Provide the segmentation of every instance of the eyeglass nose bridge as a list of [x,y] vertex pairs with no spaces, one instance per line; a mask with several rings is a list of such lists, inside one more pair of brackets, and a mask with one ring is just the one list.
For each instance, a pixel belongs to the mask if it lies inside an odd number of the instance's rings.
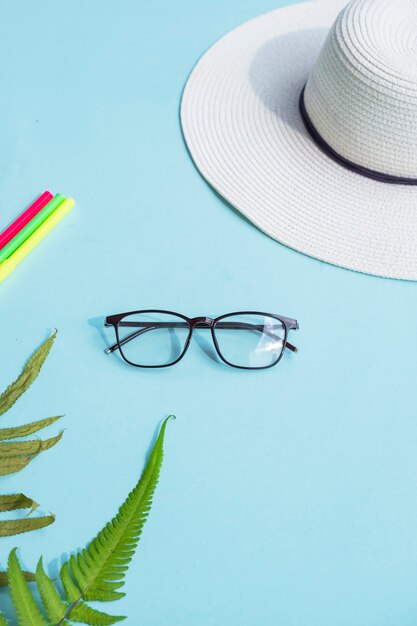
[[213,318],[203,317],[195,317],[190,320],[191,327],[194,328],[203,327],[212,328],[212,327],[214,323],[214,319]]

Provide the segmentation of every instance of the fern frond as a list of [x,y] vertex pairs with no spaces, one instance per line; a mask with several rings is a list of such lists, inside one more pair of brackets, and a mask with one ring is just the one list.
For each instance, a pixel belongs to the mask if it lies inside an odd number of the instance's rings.
[[57,333],[56,330],[36,351],[26,364],[20,375],[0,396],[0,416],[9,410],[20,397],[31,385],[37,377],[50,351]]
[[153,496],[158,480],[163,457],[163,441],[168,417],[163,423],[156,442],[140,480],[120,508],[117,514],[99,533],[82,552],[72,556],[69,562],[69,570],[80,591],[80,598],[89,601],[109,601],[121,598],[124,594],[114,590],[112,583],[122,581],[118,586],[123,584],[126,567],[130,562],[139,540],[143,526],[148,516]]
[[61,568],[60,577],[68,602],[72,602],[72,607],[68,611],[66,617],[73,622],[81,622],[97,626],[107,626],[123,620],[123,616],[111,616],[92,609],[83,601],[94,600],[108,601],[118,599],[125,595],[115,590],[124,584],[124,576],[137,545],[144,524],[149,513],[155,488],[158,480],[163,458],[163,443],[168,417],[163,423],[156,442],[142,475],[138,483],[119,510],[118,514],[102,529],[94,540],[80,553],[73,555]]
[[0,626],[8,626],[8,623],[6,619],[3,614],[0,613]]
[[8,575],[11,599],[15,610],[19,626],[48,626],[34,599],[25,578],[16,555],[16,548],[9,554],[8,565]]
[[[30,435],[56,422],[62,416],[56,416],[20,426],[0,429],[0,476],[8,475],[19,471],[26,467],[38,454],[53,447],[62,437],[63,431],[53,437],[44,440],[38,439],[26,441],[9,441]],[[36,503],[22,494],[16,494],[7,496],[0,496],[0,511],[10,511],[25,508],[30,508],[28,515],[23,519],[0,521],[0,538],[43,528],[54,522],[55,517],[51,515],[40,517],[28,517],[37,507]],[[20,397],[31,385],[38,375],[50,351],[56,336],[56,330],[38,349],[27,362],[20,375],[0,396],[0,416],[9,410]]]
[[[22,571],[14,549],[9,555],[7,576],[0,572],[0,584],[8,581],[12,601],[18,620],[18,626],[67,626],[71,623],[82,623],[92,626],[110,626],[125,619],[125,616],[112,616],[92,608],[85,603],[90,600],[115,600],[125,595],[117,590],[123,585],[126,571],[137,546],[145,522],[148,516],[163,459],[163,443],[168,417],[163,423],[154,446],[141,477],[136,486],[130,493],[116,515],[81,552],[74,554],[61,566],[60,577],[64,592],[63,599],[53,580],[48,577],[43,567],[42,559],[38,562],[35,578],[47,620],[40,611],[26,580],[33,580],[33,575]],[[20,493],[10,499],[10,505],[18,507],[28,503],[28,499]],[[0,620],[0,626],[6,624]]]

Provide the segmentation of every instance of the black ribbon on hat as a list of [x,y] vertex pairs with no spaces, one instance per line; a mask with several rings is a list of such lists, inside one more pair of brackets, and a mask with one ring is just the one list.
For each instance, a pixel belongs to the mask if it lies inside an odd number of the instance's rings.
[[309,134],[319,148],[328,156],[347,169],[374,180],[385,183],[407,185],[417,185],[417,179],[392,175],[376,171],[355,163],[344,157],[334,150],[322,137],[312,122],[306,109],[304,97],[306,85],[304,87],[299,98],[299,108],[303,122]]

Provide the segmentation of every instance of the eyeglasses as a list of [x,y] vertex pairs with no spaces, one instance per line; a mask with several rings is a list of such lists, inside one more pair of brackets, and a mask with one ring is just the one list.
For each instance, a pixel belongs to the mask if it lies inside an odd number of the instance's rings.
[[185,354],[189,346],[194,329],[209,329],[218,355],[223,362],[233,367],[243,369],[264,369],[277,365],[286,349],[296,353],[297,348],[287,341],[289,330],[297,330],[299,326],[296,320],[269,313],[247,311],[230,313],[216,318],[202,317],[189,318],[179,313],[161,310],[143,310],[108,316],[105,320],[105,327],[115,327],[116,343],[105,350],[108,355],[118,349],[122,357],[130,365],[145,368],[157,368],[171,366],[179,362]]

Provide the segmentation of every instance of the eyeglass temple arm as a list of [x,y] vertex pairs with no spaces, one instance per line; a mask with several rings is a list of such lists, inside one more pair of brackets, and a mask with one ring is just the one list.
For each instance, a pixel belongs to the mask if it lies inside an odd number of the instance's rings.
[[[139,336],[151,330],[158,328],[187,328],[190,326],[185,322],[119,322],[119,326],[126,327],[136,327],[141,326],[140,329],[128,335],[117,343],[107,348],[104,353],[108,354],[112,353],[119,348],[119,345],[122,346]],[[263,326],[257,325],[234,322],[218,322],[216,325],[217,328],[236,329],[257,330],[264,333],[273,338],[275,338],[275,336],[267,331]],[[294,353],[298,350],[294,345],[287,341],[285,347]],[[209,328],[209,326],[199,323],[196,327],[205,328]],[[106,328],[113,325],[105,322]]]
[[[106,349],[104,353],[108,354],[112,353],[120,347],[124,345],[139,336],[151,330],[155,329],[154,325],[146,328],[143,328],[128,335],[124,338],[118,341],[119,343],[114,344]],[[112,326],[109,323],[108,326]]]

